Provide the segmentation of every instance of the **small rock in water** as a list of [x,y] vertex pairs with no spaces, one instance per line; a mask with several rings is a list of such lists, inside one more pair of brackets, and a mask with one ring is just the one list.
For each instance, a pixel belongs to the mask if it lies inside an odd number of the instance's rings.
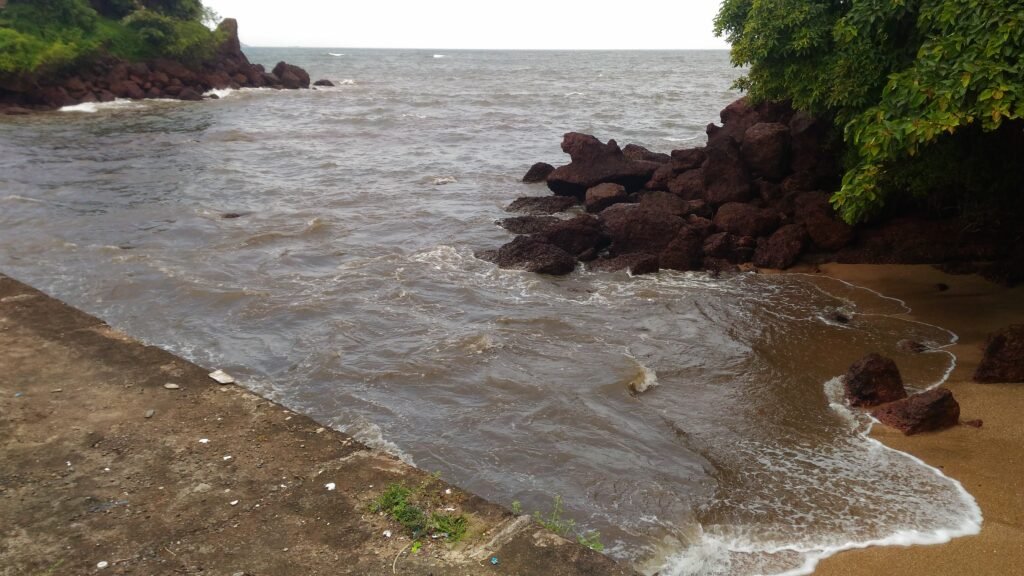
[[181,389],[179,385],[175,383],[165,383],[163,388],[170,390],[176,390]]
[[217,370],[209,374],[210,379],[211,378],[220,384],[225,385],[231,384],[235,383],[235,379],[231,376],[222,370]]
[[154,409],[150,409],[145,412],[145,418],[150,419],[148,418],[152,418],[155,414],[156,413]]

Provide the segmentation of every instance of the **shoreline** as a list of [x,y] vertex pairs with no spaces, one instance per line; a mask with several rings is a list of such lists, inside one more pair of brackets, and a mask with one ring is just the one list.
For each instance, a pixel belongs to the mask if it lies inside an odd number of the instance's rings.
[[1024,428],[1017,419],[1024,407],[1024,396],[1017,389],[1020,384],[977,384],[970,379],[981,357],[981,347],[987,334],[1012,323],[1024,322],[1024,287],[1010,288],[996,285],[975,275],[953,276],[926,265],[825,264],[818,267],[822,274],[902,301],[912,310],[903,316],[946,329],[957,335],[957,341],[945,348],[955,355],[956,363],[943,386],[952,390],[962,409],[961,421],[983,419],[983,427],[976,429],[962,424],[950,430],[908,437],[879,423],[873,426],[868,436],[888,448],[905,453],[959,483],[976,502],[983,516],[980,534],[939,539],[935,544],[900,544],[872,545],[839,551],[820,560],[812,573],[817,576],[862,576],[890,573],[894,574],[938,576],[969,574],[1010,574],[1024,564],[1024,458],[1013,457],[1024,439]]

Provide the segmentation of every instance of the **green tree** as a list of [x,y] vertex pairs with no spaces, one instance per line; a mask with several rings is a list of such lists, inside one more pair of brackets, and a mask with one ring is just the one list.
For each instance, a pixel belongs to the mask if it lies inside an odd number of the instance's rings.
[[[876,212],[896,189],[925,192],[921,174],[930,170],[953,172],[948,157],[951,150],[973,148],[963,144],[964,139],[982,141],[996,132],[1016,129],[1024,111],[1024,1],[1012,0],[725,0],[716,20],[716,33],[727,36],[733,47],[733,64],[748,67],[748,75],[737,82],[756,101],[768,99],[791,100],[796,108],[834,117],[847,146],[846,169],[841,189],[833,195],[832,203],[849,222],[864,220]],[[992,179],[991,186],[1018,187],[1024,179]]]

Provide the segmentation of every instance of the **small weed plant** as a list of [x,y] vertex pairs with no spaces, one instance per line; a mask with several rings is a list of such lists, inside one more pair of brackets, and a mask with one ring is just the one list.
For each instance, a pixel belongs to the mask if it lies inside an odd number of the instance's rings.
[[428,480],[414,490],[397,483],[390,484],[381,495],[372,502],[370,510],[375,513],[383,513],[400,524],[415,540],[424,536],[443,537],[450,543],[456,543],[464,537],[468,529],[469,523],[465,515],[448,513],[427,513],[420,501],[424,499],[423,494],[432,482]]
[[[563,498],[559,495],[555,495],[550,512],[546,515],[538,511],[534,511],[533,518],[544,527],[564,537],[575,536],[578,543],[598,552],[604,551],[604,546],[600,539],[600,532],[595,531],[579,532],[576,528],[576,521],[563,517],[564,509]],[[517,501],[512,504],[513,511],[517,514],[521,511],[521,504]]]

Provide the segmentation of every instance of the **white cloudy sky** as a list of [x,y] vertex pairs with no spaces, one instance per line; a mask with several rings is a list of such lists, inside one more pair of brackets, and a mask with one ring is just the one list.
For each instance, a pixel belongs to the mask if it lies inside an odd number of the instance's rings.
[[490,0],[203,0],[222,16],[238,18],[242,43],[257,46],[539,49],[728,49],[724,40],[714,37],[712,22],[721,0],[642,0],[635,2],[600,0],[522,0],[497,2]]

